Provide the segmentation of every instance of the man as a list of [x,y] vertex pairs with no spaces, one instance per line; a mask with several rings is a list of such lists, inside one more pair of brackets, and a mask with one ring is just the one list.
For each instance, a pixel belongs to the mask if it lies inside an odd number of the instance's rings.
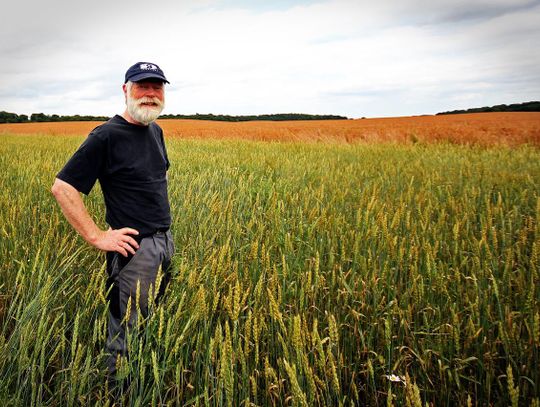
[[[170,276],[169,272],[174,246],[169,228],[171,224],[170,208],[168,198],[166,172],[169,166],[162,130],[155,122],[164,107],[164,85],[168,82],[163,72],[155,63],[139,62],[127,70],[123,87],[126,105],[124,113],[95,128],[59,173],[51,189],[68,221],[89,244],[106,252],[108,279],[109,307],[108,335],[106,348],[110,355],[107,362],[110,376],[115,376],[118,356],[126,353],[126,328],[132,327],[137,320],[137,297],[142,316],[146,316],[148,311],[150,287],[159,284],[159,294],[163,293]],[[108,230],[101,230],[92,219],[86,209],[80,193],[88,194],[99,179],[105,202]],[[155,280],[161,267],[163,278]],[[127,313],[129,320],[124,322]]]

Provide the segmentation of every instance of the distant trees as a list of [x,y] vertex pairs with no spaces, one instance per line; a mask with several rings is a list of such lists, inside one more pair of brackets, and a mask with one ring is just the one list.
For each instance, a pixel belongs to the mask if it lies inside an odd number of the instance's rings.
[[32,113],[30,117],[30,121],[33,122],[44,122],[51,121],[49,116],[48,116],[43,113]]
[[[171,114],[159,116],[163,119],[184,119],[207,120],[235,122],[260,120],[273,121],[298,120],[347,120],[348,118],[344,116],[334,115],[318,115],[291,113],[270,114],[260,115],[245,115],[235,116],[227,115],[201,114],[198,113],[194,115],[173,115]],[[29,119],[27,115],[19,115],[12,113],[2,111],[0,114],[0,123],[48,122],[69,121],[105,121],[110,118],[106,116],[74,115],[65,116],[55,114],[49,115],[42,113],[32,113]]]
[[348,118],[344,116],[334,115],[317,115],[293,113],[266,114],[260,115],[241,115],[237,116],[227,115],[201,114],[197,113],[194,115],[179,115],[181,114],[173,115],[163,115],[159,117],[163,119],[188,119],[203,120],[226,121],[232,122],[251,121],[280,121],[303,120],[347,120]]
[[110,119],[110,117],[104,116],[99,116],[83,115],[85,116],[77,115],[59,115],[55,114],[51,115],[46,115],[42,113],[35,113],[30,116],[30,121],[43,122],[50,122],[81,121],[105,121]]
[[0,111],[0,123],[15,123],[38,122],[48,122],[71,121],[105,121],[110,118],[106,116],[93,116],[87,115],[83,116],[79,115],[72,115],[62,116],[55,114],[49,115],[42,113],[32,113],[29,118],[28,116],[23,114],[19,115],[15,113]]
[[26,115],[17,115],[17,114],[4,111],[0,111],[0,123],[15,123],[24,122],[28,121],[28,116]]
[[436,115],[455,114],[469,113],[490,112],[540,112],[540,101],[531,101],[517,104],[512,104],[508,105],[504,104],[492,106],[490,107],[472,108],[465,110],[456,110],[438,113]]
[[[160,119],[183,119],[206,120],[235,122],[250,121],[283,121],[306,120],[347,120],[348,117],[337,115],[318,115],[295,113],[286,113],[255,115],[215,115],[211,113],[203,114],[197,113],[193,115],[173,114],[160,115]],[[31,113],[30,118],[26,115],[21,115],[4,111],[0,111],[0,123],[50,122],[67,121],[105,121],[110,119],[106,116],[76,115],[59,115],[55,114],[49,115],[42,113]],[[532,101],[528,102],[508,105],[504,104],[489,107],[473,108],[462,110],[456,110],[437,113],[437,115],[469,113],[488,112],[540,112],[540,101]]]

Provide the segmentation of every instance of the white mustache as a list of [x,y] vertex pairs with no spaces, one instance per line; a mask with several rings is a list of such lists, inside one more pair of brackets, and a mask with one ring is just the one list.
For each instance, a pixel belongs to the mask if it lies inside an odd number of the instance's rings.
[[155,97],[143,97],[135,100],[136,106],[140,107],[144,104],[152,103],[156,105],[155,107],[148,106],[144,106],[144,107],[155,108],[162,108],[163,104],[163,103],[159,98]]

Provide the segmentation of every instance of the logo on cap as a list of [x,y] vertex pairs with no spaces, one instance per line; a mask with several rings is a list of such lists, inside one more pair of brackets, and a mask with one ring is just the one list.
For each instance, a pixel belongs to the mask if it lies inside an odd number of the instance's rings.
[[141,70],[158,70],[158,67],[155,65],[147,63],[142,63],[144,64],[140,64],[140,66],[139,66]]

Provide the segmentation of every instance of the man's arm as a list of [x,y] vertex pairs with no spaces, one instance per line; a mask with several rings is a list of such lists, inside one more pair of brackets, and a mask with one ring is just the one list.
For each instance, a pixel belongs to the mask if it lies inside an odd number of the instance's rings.
[[101,250],[108,251],[115,251],[125,256],[129,253],[134,254],[136,249],[139,247],[136,241],[130,235],[132,234],[137,235],[138,231],[131,228],[124,228],[115,230],[109,229],[106,231],[101,230],[90,217],[78,190],[68,183],[56,178],[51,190],[60,206],[65,217],[77,232],[91,245]]

